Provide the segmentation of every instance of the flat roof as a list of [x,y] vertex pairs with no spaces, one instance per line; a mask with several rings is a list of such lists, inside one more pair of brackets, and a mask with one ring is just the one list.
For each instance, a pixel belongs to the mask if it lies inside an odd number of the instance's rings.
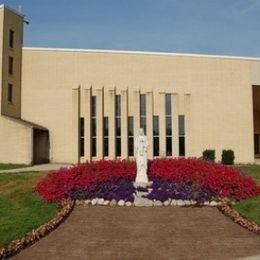
[[30,47],[23,47],[24,50],[41,51],[46,51],[67,52],[78,52],[99,53],[104,53],[125,54],[130,54],[145,55],[149,55],[170,56],[175,56],[196,57],[215,58],[230,59],[243,60],[256,61],[260,61],[260,57],[255,57],[257,58],[251,57],[236,56],[218,55],[210,55],[202,54],[182,53],[162,52],[158,52],[138,51],[118,50],[113,50],[93,49],[82,49],[64,48],[60,48]]

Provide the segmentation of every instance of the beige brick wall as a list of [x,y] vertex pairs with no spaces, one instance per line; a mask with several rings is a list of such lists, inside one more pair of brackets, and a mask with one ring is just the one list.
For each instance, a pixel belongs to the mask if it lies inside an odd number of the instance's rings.
[[[120,94],[122,90],[128,89],[128,115],[135,115],[136,107],[136,101],[135,94],[139,89],[141,93],[153,92],[153,109],[155,115],[162,114],[163,105],[161,101],[163,93],[173,93],[178,103],[178,114],[184,114],[188,123],[186,131],[186,156],[201,156],[202,151],[207,148],[216,148],[217,159],[220,159],[221,149],[234,149],[237,162],[253,162],[254,158],[253,151],[252,75],[252,61],[246,60],[175,55],[156,55],[125,53],[104,53],[81,51],[72,51],[38,50],[26,48],[23,50],[22,87],[22,117],[50,129],[51,147],[51,160],[57,162],[74,162],[75,140],[75,125],[73,117],[73,89],[80,85],[82,90],[91,88],[94,96],[97,89],[104,87],[104,115],[109,115],[111,110],[111,89],[116,89],[116,93]],[[83,109],[86,104],[81,98],[81,115],[85,114]]]

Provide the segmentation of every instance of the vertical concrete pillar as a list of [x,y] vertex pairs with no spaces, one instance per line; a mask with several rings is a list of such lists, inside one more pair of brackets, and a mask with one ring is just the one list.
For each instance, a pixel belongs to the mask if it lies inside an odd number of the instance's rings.
[[185,156],[188,157],[192,156],[192,151],[191,142],[192,144],[191,135],[191,114],[190,116],[191,110],[191,94],[189,93],[185,93],[184,96],[184,105],[185,127]]
[[73,127],[73,138],[72,143],[73,147],[72,152],[72,162],[75,163],[79,163],[80,158],[79,155],[79,120],[80,102],[79,103],[80,95],[80,88],[73,88],[72,93],[73,112],[73,121],[72,119]]
[[103,159],[103,104],[104,106],[103,99],[103,88],[96,90],[97,105],[96,110],[97,112],[96,119],[97,125],[96,123],[97,129],[97,159]]
[[179,128],[178,124],[179,108],[179,96],[177,93],[173,93],[172,96],[172,129],[173,135],[172,142],[173,152],[173,156],[175,157],[179,156]]
[[159,104],[161,108],[159,112],[159,131],[160,137],[159,135],[160,149],[160,153],[159,153],[161,157],[165,157],[166,155],[166,130],[165,113],[165,94],[164,92],[160,92],[158,96],[158,104]]
[[109,151],[109,159],[115,159],[115,141],[116,143],[115,136],[115,89],[110,89],[108,93],[109,97],[109,107],[110,105],[109,114]]
[[[140,92],[139,90],[135,90],[134,93],[134,98],[133,102],[134,110],[133,109],[134,113],[133,115],[134,119],[134,138],[139,135],[140,125]],[[136,155],[134,151],[134,155],[136,158]]]
[[128,156],[128,116],[128,91],[126,90],[122,90],[121,93],[121,157],[122,159],[126,159]]
[[151,91],[146,93],[146,120],[147,128],[146,126],[147,132],[147,138],[149,146],[148,149],[148,159],[152,159],[153,157],[153,92]]
[[85,160],[91,160],[91,101],[92,91],[92,87],[88,88],[90,89],[84,89],[83,94],[83,112],[85,125],[84,126],[84,140],[85,138],[84,146],[85,156]]

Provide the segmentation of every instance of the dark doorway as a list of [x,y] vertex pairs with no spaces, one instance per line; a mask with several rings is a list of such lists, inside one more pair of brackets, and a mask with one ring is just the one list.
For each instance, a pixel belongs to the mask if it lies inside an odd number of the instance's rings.
[[47,130],[33,129],[33,163],[36,164],[49,163],[49,147],[50,149],[49,140],[49,133]]

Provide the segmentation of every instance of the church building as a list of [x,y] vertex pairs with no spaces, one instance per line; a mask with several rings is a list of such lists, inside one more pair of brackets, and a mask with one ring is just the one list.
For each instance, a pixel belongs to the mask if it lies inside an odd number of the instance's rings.
[[201,157],[204,149],[215,149],[217,161],[221,159],[222,149],[233,149],[236,163],[254,163],[256,157],[260,157],[260,58],[187,54],[176,53],[75,49],[23,47],[23,36],[24,16],[2,4],[0,11],[0,162],[34,164],[49,162],[58,163],[76,163],[88,160],[107,159],[130,159],[135,156],[134,139],[142,128],[148,140],[148,158],[169,157]]

